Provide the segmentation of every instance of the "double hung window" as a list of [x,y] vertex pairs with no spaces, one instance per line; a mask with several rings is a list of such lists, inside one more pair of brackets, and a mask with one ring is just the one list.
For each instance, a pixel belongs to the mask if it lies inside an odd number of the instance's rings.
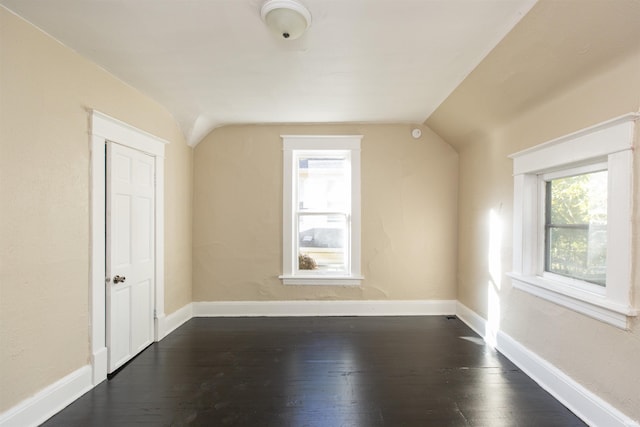
[[281,278],[285,284],[358,285],[361,279],[360,268],[360,136],[283,136],[284,161],[283,200],[283,274]]
[[628,327],[628,317],[638,315],[631,298],[631,247],[632,225],[631,219],[633,168],[633,142],[638,114],[631,113],[512,155],[514,163],[514,244],[512,282],[514,287],[621,328]]

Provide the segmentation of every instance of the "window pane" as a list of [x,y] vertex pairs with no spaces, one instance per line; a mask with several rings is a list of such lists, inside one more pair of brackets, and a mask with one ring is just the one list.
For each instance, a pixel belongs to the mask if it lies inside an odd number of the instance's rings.
[[583,280],[602,285],[606,283],[606,275],[607,171],[601,171],[553,180],[547,183],[547,217],[546,271]]
[[346,271],[346,246],[347,226],[345,215],[308,215],[300,214],[299,219],[299,233],[298,237],[299,243],[299,270]]
[[607,171],[601,171],[592,173],[557,179],[550,181],[551,193],[551,224],[557,225],[562,224],[607,224]]
[[588,229],[568,228],[551,228],[548,233],[549,243],[549,249],[547,271],[605,286],[606,278],[606,226],[593,226]]
[[349,197],[348,162],[346,158],[326,158],[304,157],[298,159],[298,210],[303,211],[330,211],[347,212],[349,204]]

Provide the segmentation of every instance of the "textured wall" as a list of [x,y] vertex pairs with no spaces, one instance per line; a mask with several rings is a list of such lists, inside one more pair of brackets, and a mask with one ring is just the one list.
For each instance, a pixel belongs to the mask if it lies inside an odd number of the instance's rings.
[[[175,129],[175,133],[171,141],[175,141],[165,147],[165,277],[165,314],[169,314],[192,302],[192,232],[193,180],[193,149],[186,145],[181,134]],[[174,122],[169,118],[168,123],[175,126]]]
[[87,109],[94,108],[170,141],[166,151],[166,246],[166,307],[168,312],[191,301],[191,227],[190,198],[192,150],[186,146],[174,120],[161,106],[87,61],[4,9],[0,7],[0,89],[0,327],[0,411],[5,410],[73,371],[89,363],[89,115]]
[[[457,153],[426,127],[420,140],[412,139],[409,125],[343,125],[275,126],[232,126],[216,129],[196,147],[194,155],[194,301],[329,299],[455,299],[457,189],[458,161]],[[282,273],[282,147],[281,134],[362,134],[362,271],[365,277],[362,287],[308,286],[284,286],[277,277]]]
[[[446,136],[458,149],[460,154],[458,285],[459,300],[492,322],[497,322],[502,330],[635,420],[640,419],[640,406],[638,356],[640,352],[640,322],[637,318],[632,321],[630,332],[621,330],[513,288],[504,273],[510,271],[512,259],[512,215],[513,193],[512,162],[507,155],[620,115],[640,110],[640,2],[617,0],[610,2],[541,1],[462,84],[426,123],[439,133]],[[633,279],[636,308],[640,302],[640,241],[638,237],[640,188],[640,165],[636,151],[633,255],[634,265]],[[468,114],[480,110],[484,121]]]

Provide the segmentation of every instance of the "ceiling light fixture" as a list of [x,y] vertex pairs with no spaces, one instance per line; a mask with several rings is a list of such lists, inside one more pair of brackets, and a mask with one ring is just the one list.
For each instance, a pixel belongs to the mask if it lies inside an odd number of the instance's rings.
[[311,24],[311,15],[308,9],[301,4],[293,0],[267,0],[261,8],[261,15],[262,19],[270,30],[280,38],[288,40],[298,39]]

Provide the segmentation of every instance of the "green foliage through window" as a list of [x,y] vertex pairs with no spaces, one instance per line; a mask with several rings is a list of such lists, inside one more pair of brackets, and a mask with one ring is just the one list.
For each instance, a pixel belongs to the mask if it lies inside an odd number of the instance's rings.
[[606,282],[607,212],[607,170],[550,180],[546,184],[545,258],[545,270],[557,274],[583,280],[604,286]]

